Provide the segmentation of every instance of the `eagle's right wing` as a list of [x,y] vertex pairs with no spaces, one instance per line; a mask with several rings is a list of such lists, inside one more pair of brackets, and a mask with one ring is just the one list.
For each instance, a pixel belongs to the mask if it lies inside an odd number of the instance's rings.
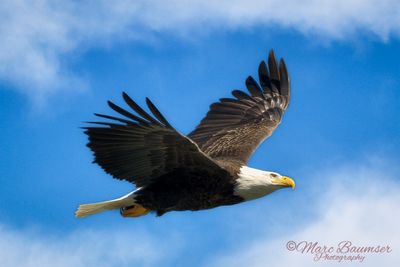
[[146,100],[147,105],[153,115],[152,117],[138,105],[125,93],[122,94],[125,101],[139,116],[133,114],[109,101],[108,103],[111,108],[126,118],[120,118],[99,114],[94,115],[111,120],[113,122],[88,122],[98,126],[83,127],[89,138],[89,143],[86,145],[93,151],[95,158],[94,162],[115,178],[129,181],[140,187],[148,185],[155,179],[166,173],[179,168],[202,167],[211,171],[224,171],[212,159],[199,150],[198,146],[188,138],[177,132],[168,122],[149,99]]
[[188,136],[208,155],[215,160],[228,161],[234,163],[238,166],[245,165],[252,154],[259,144],[273,133],[280,123],[283,115],[288,106],[290,99],[290,79],[283,59],[278,63],[272,50],[271,50],[268,60],[268,67],[263,60],[259,67],[259,74],[260,86],[250,75],[246,81],[246,85],[250,95],[236,89],[232,93],[235,98],[223,98],[218,102],[212,104],[207,114],[196,128]]

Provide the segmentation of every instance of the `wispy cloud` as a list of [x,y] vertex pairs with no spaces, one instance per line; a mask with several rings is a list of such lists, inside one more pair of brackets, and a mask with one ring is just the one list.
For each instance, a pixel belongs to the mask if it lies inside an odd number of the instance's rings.
[[161,32],[173,35],[194,36],[198,33],[246,28],[259,25],[294,29],[305,34],[320,35],[330,39],[351,39],[353,35],[361,31],[375,35],[384,40],[400,35],[400,3],[395,0],[359,0],[345,1],[313,0],[303,1],[289,0],[284,2],[276,0],[261,0],[240,1],[236,0],[206,1],[197,0],[189,2],[181,0],[162,1],[158,0],[120,1],[78,1],[19,0],[15,1],[3,1],[0,5],[0,33],[2,37],[0,44],[0,79],[21,91],[41,100],[44,96],[61,89],[85,87],[85,82],[68,67],[68,57],[91,48],[108,46],[120,41],[141,39],[155,32]]
[[88,230],[59,234],[50,235],[47,231],[29,230],[14,230],[0,225],[0,252],[1,266],[6,267],[35,267],[39,266],[44,267],[80,267],[93,266],[104,267],[145,266],[159,266],[163,263],[167,263],[170,258],[175,256],[176,252],[179,250],[180,242],[172,237],[164,237],[162,241],[142,231],[130,229],[130,230],[115,229],[106,231],[98,230]]
[[[223,235],[233,237],[240,233],[242,242],[238,243],[236,238],[231,238],[236,247],[220,250],[220,255],[206,262],[206,266],[255,266],[310,266],[313,262],[313,255],[286,250],[287,241],[315,241],[322,245],[335,246],[341,241],[348,240],[359,246],[391,245],[392,253],[380,255],[368,255],[361,265],[366,266],[395,266],[400,260],[400,233],[397,228],[400,217],[397,207],[400,202],[400,182],[389,168],[391,164],[368,163],[331,169],[324,172],[318,171],[319,177],[324,177],[324,185],[329,184],[329,190],[319,189],[314,194],[301,196],[311,200],[308,208],[316,210],[311,217],[308,211],[304,210],[305,215],[298,221],[289,221],[278,219],[273,226],[263,217],[265,213],[254,213],[250,219],[245,213],[236,213],[227,219],[230,225],[240,224],[239,228],[226,227]],[[172,234],[159,234],[145,231],[140,227],[115,228],[111,229],[85,229],[60,233],[53,233],[43,230],[17,230],[0,223],[0,252],[1,266],[10,267],[55,266],[59,267],[70,266],[78,267],[89,266],[110,267],[139,266],[166,266],[189,253],[187,246],[193,241],[193,234],[185,235],[184,231],[178,235]],[[255,240],[245,239],[250,221],[258,222],[256,227],[259,232]],[[261,228],[277,227],[280,224],[286,231],[271,238],[271,232]],[[318,262],[319,266],[332,266],[332,262]],[[206,229],[203,234],[210,234]],[[295,225],[304,225],[301,228]],[[213,247],[219,245],[209,244]]]
[[[353,166],[345,168],[329,170],[330,176],[321,175],[328,181],[333,181],[329,190],[314,198],[309,208],[317,208],[316,218],[300,230],[294,232],[287,228],[286,235],[271,239],[270,237],[261,235],[257,240],[242,245],[235,250],[218,257],[209,266],[250,266],[255,267],[260,266],[309,266],[315,263],[313,254],[294,251],[289,251],[286,247],[288,241],[294,241],[298,243],[302,241],[318,242],[322,246],[333,246],[335,250],[341,241],[350,241],[356,246],[380,246],[390,245],[392,253],[368,253],[362,263],[363,266],[395,266],[400,260],[399,250],[400,246],[400,232],[397,225],[400,217],[397,207],[400,202],[400,185],[396,176],[390,176],[388,169],[369,166]],[[317,266],[336,266],[338,262],[319,260]],[[359,266],[359,262],[347,262],[341,263],[347,266]],[[285,224],[294,226],[298,223],[305,223],[292,221]],[[332,252],[331,255],[339,253]]]
[[45,95],[61,89],[70,88],[82,89],[84,82],[66,67],[67,58],[73,56],[75,52],[79,52],[88,48],[114,42],[117,36],[122,35],[127,29],[132,16],[136,9],[132,4],[128,9],[124,9],[122,4],[115,6],[106,1],[91,1],[87,2],[75,1],[57,1],[57,2],[42,0],[35,1],[17,0],[18,1],[1,2],[0,7],[1,20],[0,29],[2,40],[0,44],[0,78],[4,81],[9,82],[18,89],[32,96],[37,100],[41,100]]

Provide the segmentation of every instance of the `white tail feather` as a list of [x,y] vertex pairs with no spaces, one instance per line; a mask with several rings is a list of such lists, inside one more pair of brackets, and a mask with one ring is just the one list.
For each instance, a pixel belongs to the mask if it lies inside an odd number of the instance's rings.
[[135,204],[133,193],[135,192],[132,192],[120,198],[112,200],[102,202],[87,204],[82,204],[80,205],[75,213],[76,218],[81,218],[108,210],[117,209]]

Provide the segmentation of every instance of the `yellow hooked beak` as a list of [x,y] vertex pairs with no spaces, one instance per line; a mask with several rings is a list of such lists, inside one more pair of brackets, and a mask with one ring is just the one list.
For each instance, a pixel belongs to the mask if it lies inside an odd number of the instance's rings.
[[275,179],[274,182],[277,186],[278,185],[286,187],[292,187],[292,189],[295,189],[295,181],[289,177],[285,176],[282,176],[282,177]]

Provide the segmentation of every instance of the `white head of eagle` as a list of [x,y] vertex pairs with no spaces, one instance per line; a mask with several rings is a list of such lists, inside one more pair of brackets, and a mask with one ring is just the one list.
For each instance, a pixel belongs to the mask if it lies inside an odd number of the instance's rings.
[[275,172],[264,171],[257,169],[251,168],[247,166],[241,167],[236,181],[235,190],[235,194],[240,196],[246,200],[250,200],[262,197],[275,191],[281,188],[290,187],[295,188],[295,184],[294,180],[286,176],[283,176]]
[[[267,62],[261,61],[258,70],[259,83],[249,75],[245,82],[248,92],[233,89],[231,98],[223,98],[210,105],[209,111],[193,131],[186,135],[179,133],[165,118],[152,102],[146,97],[147,108],[150,112],[146,111],[124,92],[122,96],[129,109],[125,109],[108,100],[108,105],[120,116],[113,116],[95,113],[96,116],[106,120],[91,122],[83,128],[88,136],[89,141],[87,145],[93,153],[95,163],[114,178],[131,182],[137,187],[134,191],[117,199],[91,204],[80,205],[76,213],[76,217],[83,217],[106,210],[119,209],[123,217],[137,217],[153,212],[160,216],[170,211],[203,210],[225,205],[231,205],[264,196],[284,187],[295,187],[294,181],[290,178],[274,172],[262,171],[248,167],[247,162],[258,146],[273,133],[280,123],[290,101],[290,80],[283,58],[278,62],[272,49]],[[178,101],[174,100],[173,105],[180,107]]]

